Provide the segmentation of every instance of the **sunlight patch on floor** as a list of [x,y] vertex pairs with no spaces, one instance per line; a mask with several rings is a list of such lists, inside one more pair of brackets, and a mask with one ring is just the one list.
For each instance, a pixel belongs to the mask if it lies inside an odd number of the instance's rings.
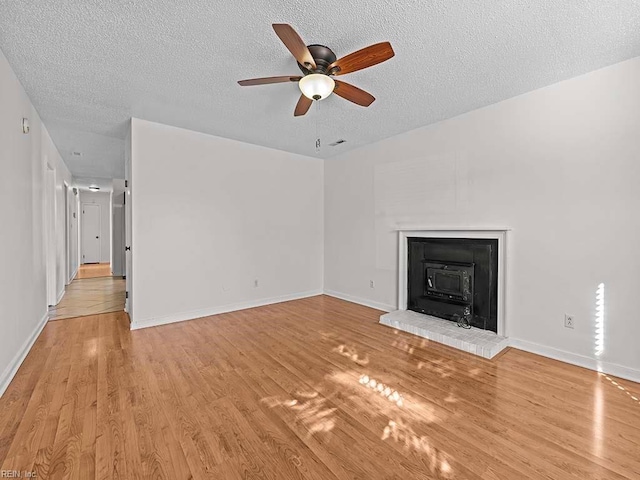
[[327,407],[328,399],[320,396],[318,392],[296,392],[293,396],[293,398],[283,399],[276,397],[267,397],[261,401],[271,408],[282,407],[290,410],[295,413],[297,421],[300,421],[308,431],[309,436],[325,432],[329,432],[334,428],[336,423],[335,416],[336,407]]
[[419,435],[409,426],[400,421],[389,420],[388,424],[384,429],[381,438],[382,441],[390,440],[402,444],[404,449],[413,450],[426,456],[429,469],[432,474],[437,474],[441,477],[448,478],[453,478],[453,472],[449,461],[447,455],[432,445],[427,435]]
[[361,366],[365,366],[369,364],[369,358],[366,354],[362,359],[356,350],[355,346],[348,346],[343,343],[332,350],[333,352],[338,353],[346,358],[350,359],[357,364]]

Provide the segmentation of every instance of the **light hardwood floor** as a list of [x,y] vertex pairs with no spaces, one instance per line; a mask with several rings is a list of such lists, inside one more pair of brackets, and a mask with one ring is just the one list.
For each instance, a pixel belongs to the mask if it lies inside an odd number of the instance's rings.
[[107,263],[102,263],[98,264],[84,264],[80,266],[76,278],[79,279],[93,278],[104,277],[109,277],[112,275],[111,270],[111,265]]
[[[110,276],[110,264],[100,264],[98,265],[82,265],[75,280],[67,287],[65,295],[58,305],[49,309],[49,320],[58,320],[103,313],[123,311],[125,303],[125,280],[121,277]],[[108,276],[103,275],[105,271],[109,272]]]
[[0,468],[37,472],[38,478],[161,479],[422,479],[640,479],[640,385],[512,349],[491,362],[378,324],[379,311],[323,296],[312,298],[131,332],[125,313],[114,313],[48,324],[0,402]]

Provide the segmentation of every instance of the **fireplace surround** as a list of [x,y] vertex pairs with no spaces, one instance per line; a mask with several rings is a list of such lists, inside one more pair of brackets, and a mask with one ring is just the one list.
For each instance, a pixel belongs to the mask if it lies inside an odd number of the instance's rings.
[[[399,255],[398,284],[398,310],[411,310],[447,320],[456,320],[466,317],[472,326],[505,336],[505,288],[507,228],[427,228],[398,229]],[[414,275],[411,279],[409,274],[411,261],[419,262],[422,268],[412,269]],[[484,301],[478,302],[479,295],[484,297]]]

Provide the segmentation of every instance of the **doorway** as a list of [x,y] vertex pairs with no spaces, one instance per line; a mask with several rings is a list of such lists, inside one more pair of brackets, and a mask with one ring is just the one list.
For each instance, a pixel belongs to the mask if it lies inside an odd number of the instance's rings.
[[101,208],[99,204],[92,204],[86,203],[82,205],[82,263],[87,264],[100,263],[101,253]]
[[56,263],[56,200],[55,195],[56,187],[55,170],[47,163],[45,171],[45,217],[46,221],[45,225],[46,251],[46,265],[47,303],[51,306],[57,304]]
[[[112,228],[113,233],[112,244],[112,271],[114,276],[125,276],[125,210],[124,205],[118,205],[114,203],[113,207]],[[124,193],[119,196],[124,197]]]

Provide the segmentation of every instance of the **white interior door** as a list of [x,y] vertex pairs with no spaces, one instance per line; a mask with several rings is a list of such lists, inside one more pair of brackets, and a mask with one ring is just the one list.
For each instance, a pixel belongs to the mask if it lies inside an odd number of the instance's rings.
[[82,233],[82,263],[100,263],[101,245],[100,233],[101,217],[100,205],[94,204],[82,204],[82,221],[81,225]]

